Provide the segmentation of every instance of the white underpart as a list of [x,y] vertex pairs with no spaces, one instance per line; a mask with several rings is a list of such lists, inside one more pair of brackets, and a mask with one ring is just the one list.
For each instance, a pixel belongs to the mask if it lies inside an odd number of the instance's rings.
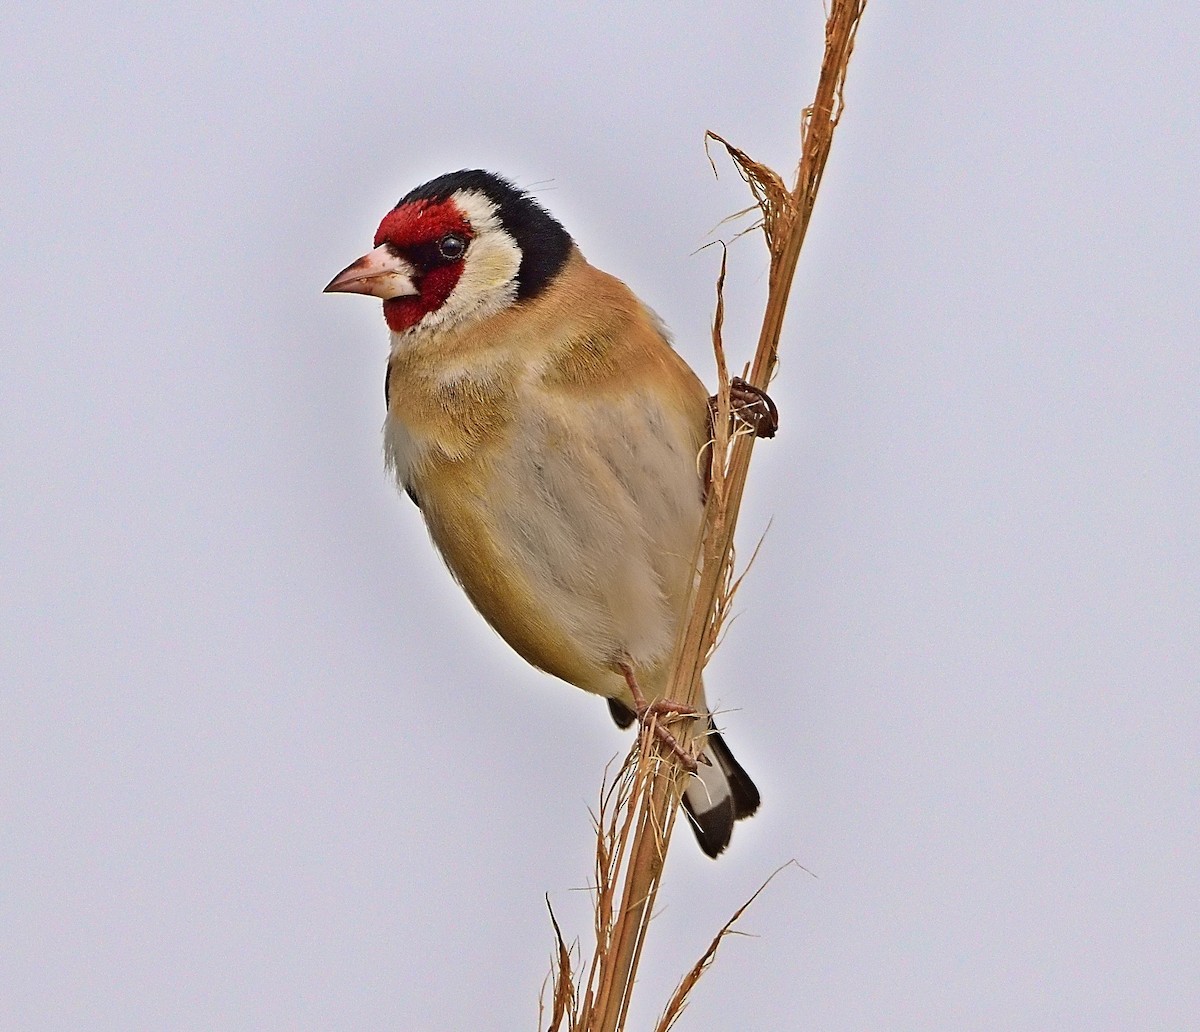
[[408,426],[395,414],[389,414],[383,425],[383,446],[385,466],[394,476],[401,490],[407,491],[411,485],[413,469],[433,445],[432,442],[418,440],[409,430]]
[[423,337],[463,322],[490,317],[510,306],[516,297],[518,275],[522,254],[514,239],[503,227],[496,213],[496,206],[481,192],[463,189],[450,198],[467,219],[473,234],[464,260],[460,279],[444,303],[409,329],[392,335],[392,351],[401,350]]
[[672,422],[651,392],[631,392],[618,402],[590,403],[576,398],[564,403],[536,388],[522,391],[515,439],[494,467],[486,495],[499,541],[560,625],[563,634],[597,667],[607,667],[625,655],[639,668],[655,667],[669,656],[676,630],[678,602],[692,574],[692,560],[702,514],[699,486],[693,470],[686,427]]
[[[518,414],[512,440],[491,466],[479,504],[485,506],[498,543],[560,626],[561,632],[595,667],[610,671],[613,662],[627,656],[638,668],[653,668],[666,659],[673,645],[681,599],[694,572],[692,562],[703,511],[688,429],[649,392],[630,391],[622,400],[599,403],[561,399],[540,385],[537,370],[527,370],[511,409]],[[422,491],[414,476],[424,454],[445,445],[414,436],[394,411],[384,426],[385,459],[402,487]],[[486,372],[476,369],[475,377],[487,380]]]

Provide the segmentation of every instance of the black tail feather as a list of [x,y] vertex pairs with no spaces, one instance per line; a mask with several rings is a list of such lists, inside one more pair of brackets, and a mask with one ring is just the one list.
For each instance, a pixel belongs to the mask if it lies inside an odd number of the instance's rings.
[[[708,856],[715,858],[728,846],[736,821],[752,815],[760,805],[761,798],[757,787],[734,757],[710,719],[709,731],[706,743],[706,752],[718,766],[728,786],[728,794],[720,797],[716,805],[704,807],[703,802],[716,794],[703,791],[685,791],[682,802],[700,846]],[[696,776],[703,782],[706,775],[702,772]]]
[[735,822],[731,798],[726,798],[719,806],[703,811],[697,811],[685,793],[682,802],[683,808],[689,819],[689,823],[703,852],[712,859],[718,857],[729,844]]
[[710,721],[710,730],[707,742],[709,748],[725,773],[730,785],[735,819],[739,820],[754,815],[762,801],[759,791],[754,783],[732,754],[723,738]]
[[[703,851],[709,856],[715,858],[728,846],[735,822],[756,813],[761,801],[759,790],[735,758],[710,718],[706,742],[706,751],[722,773],[728,786],[728,795],[702,792],[698,793],[685,792],[682,803],[690,824]],[[619,700],[609,698],[608,705],[614,721],[622,730],[630,727],[636,720],[635,712]],[[714,805],[703,806],[714,795],[721,800]],[[700,805],[696,805],[695,799],[701,800]]]

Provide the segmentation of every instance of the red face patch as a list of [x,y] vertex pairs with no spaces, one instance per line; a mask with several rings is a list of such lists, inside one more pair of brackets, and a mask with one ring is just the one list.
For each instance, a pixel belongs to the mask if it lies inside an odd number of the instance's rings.
[[473,235],[468,221],[453,201],[448,199],[438,202],[419,200],[390,211],[383,219],[375,236],[374,247],[388,242],[401,249],[425,243],[434,243],[446,233],[456,233],[470,239]]
[[383,219],[376,233],[374,243],[376,247],[386,244],[398,251],[415,269],[414,281],[419,294],[386,300],[383,305],[385,318],[392,332],[401,332],[412,327],[426,315],[440,308],[452,292],[460,279],[463,265],[462,259],[448,259],[441,253],[439,242],[450,233],[469,242],[474,235],[468,221],[452,200],[442,201],[418,200],[391,211]]

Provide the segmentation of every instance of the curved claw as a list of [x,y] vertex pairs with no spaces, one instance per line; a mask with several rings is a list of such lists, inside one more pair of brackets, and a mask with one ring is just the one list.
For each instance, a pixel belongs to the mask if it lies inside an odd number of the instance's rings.
[[[757,438],[774,438],[779,426],[779,418],[777,406],[765,391],[749,383],[741,377],[733,377],[730,381],[730,396],[734,429],[739,423],[750,428]],[[710,421],[710,432],[714,424],[718,406],[718,398],[715,394],[709,399]]]
[[[638,683],[632,667],[625,663],[619,663],[618,668],[626,680],[633,698],[636,717],[643,732],[650,728],[656,737],[668,751],[674,755],[689,773],[695,774],[698,768],[698,759],[689,753],[669,730],[655,719],[661,716],[673,716],[696,717],[700,715],[697,709],[663,698],[652,703],[647,701]],[[699,761],[711,766],[711,761],[701,754]]]
[[753,429],[756,436],[760,438],[774,438],[779,426],[779,416],[777,406],[765,391],[749,383],[740,377],[733,377],[730,382],[730,392],[734,416]]

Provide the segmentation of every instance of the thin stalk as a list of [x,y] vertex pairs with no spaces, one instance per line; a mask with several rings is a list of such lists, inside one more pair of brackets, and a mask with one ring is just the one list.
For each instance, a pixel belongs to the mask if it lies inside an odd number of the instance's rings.
[[[801,159],[793,187],[789,191],[777,174],[711,132],[707,137],[721,143],[752,190],[762,215],[761,225],[771,256],[767,303],[748,381],[765,390],[774,371],[789,293],[838,120],[842,112],[845,75],[866,0],[831,0],[826,26],[825,51],[814,103],[805,110],[802,124]],[[637,969],[661,879],[671,830],[688,774],[681,762],[646,728],[628,804],[636,814],[619,906],[597,951],[579,1019],[572,1028],[594,1032],[614,1032],[625,1027]],[[695,552],[699,574],[690,593],[687,620],[676,643],[668,698],[691,705],[697,701],[703,668],[718,639],[732,594],[733,540],[754,444],[753,434],[731,431],[729,377],[722,343],[724,256],[718,281],[713,337],[719,381],[704,532]],[[692,721],[674,722],[673,732],[685,746],[694,749]]]

